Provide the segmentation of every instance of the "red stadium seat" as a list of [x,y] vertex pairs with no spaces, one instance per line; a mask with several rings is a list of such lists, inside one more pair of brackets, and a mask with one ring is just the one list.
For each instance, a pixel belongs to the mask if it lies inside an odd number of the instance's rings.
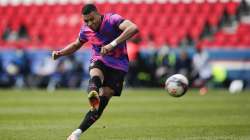
[[235,15],[237,10],[237,8],[239,5],[239,3],[230,1],[231,2],[226,3],[226,9],[230,16],[231,15]]
[[170,14],[174,13],[174,8],[173,4],[169,3],[165,3],[167,4],[164,4],[165,13],[169,13]]
[[202,3],[200,7],[200,11],[198,12],[202,13],[206,13],[205,14],[211,13],[212,8],[212,4],[208,3],[209,2],[205,2],[203,3]]
[[208,22],[211,26],[216,27],[218,26],[220,18],[218,15],[214,14],[210,15],[208,18]]
[[174,9],[176,13],[182,14],[187,12],[188,9],[187,4],[185,4],[181,2],[177,3],[172,5],[174,5]]
[[247,36],[240,36],[240,45],[238,46],[242,47],[245,47],[250,48],[250,40],[249,35]]
[[250,24],[240,24],[238,27],[237,32],[240,33],[244,33],[242,34],[249,33],[250,31]]
[[189,29],[189,33],[191,37],[193,40],[198,41],[201,34],[202,28],[201,26],[194,26],[194,27]]
[[185,5],[187,5],[187,13],[192,14],[194,14],[200,12],[201,8],[200,10],[201,4],[197,4],[197,3],[192,2]]
[[228,34],[224,36],[225,40],[226,40],[225,45],[227,47],[235,48],[235,47],[239,46],[239,40],[237,35],[233,34]]
[[217,3],[212,4],[212,9],[211,9],[213,13],[218,14],[222,13],[224,11],[225,7],[225,3],[219,2],[215,2]]

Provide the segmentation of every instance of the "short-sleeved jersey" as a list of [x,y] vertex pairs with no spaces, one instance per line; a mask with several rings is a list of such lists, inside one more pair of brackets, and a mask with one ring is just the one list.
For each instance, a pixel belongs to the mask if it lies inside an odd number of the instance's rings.
[[79,35],[79,40],[83,42],[90,42],[92,46],[92,51],[91,62],[94,62],[98,60],[102,61],[104,64],[112,68],[120,70],[127,72],[128,70],[128,64],[129,62],[127,52],[126,42],[123,42],[119,44],[112,50],[107,54],[105,55],[100,55],[101,47],[108,44],[118,37],[122,32],[123,31],[119,29],[119,25],[124,21],[124,18],[117,14],[109,13],[103,15],[102,22],[98,31],[94,31],[87,26],[88,25],[83,25],[81,28]]

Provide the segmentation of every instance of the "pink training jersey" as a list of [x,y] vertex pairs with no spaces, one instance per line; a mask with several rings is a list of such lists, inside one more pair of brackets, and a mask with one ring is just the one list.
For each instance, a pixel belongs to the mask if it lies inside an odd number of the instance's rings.
[[108,14],[103,15],[103,17],[101,25],[98,31],[94,31],[87,26],[88,25],[83,25],[80,30],[79,37],[80,41],[85,42],[89,41],[92,45],[92,51],[91,62],[94,62],[98,60],[102,61],[104,64],[115,69],[121,70],[127,72],[128,70],[128,61],[129,63],[127,52],[126,42],[123,42],[119,44],[111,51],[107,54],[102,56],[100,53],[101,49],[101,47],[108,44],[118,37],[122,32],[123,31],[119,29],[119,25],[124,21],[124,18],[117,14],[110,13],[106,13]]

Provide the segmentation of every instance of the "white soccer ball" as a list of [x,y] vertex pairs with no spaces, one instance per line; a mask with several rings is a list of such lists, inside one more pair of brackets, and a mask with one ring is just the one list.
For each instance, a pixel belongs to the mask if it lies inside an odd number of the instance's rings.
[[188,88],[188,83],[189,83],[187,78],[184,75],[180,74],[175,74],[171,76],[166,80],[165,84],[165,88],[170,95],[174,97],[179,97],[183,96],[186,92]]

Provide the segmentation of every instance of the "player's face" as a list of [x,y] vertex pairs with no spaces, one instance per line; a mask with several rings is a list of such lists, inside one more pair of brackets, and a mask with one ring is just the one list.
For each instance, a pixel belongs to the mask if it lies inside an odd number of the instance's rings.
[[101,16],[96,12],[92,12],[87,15],[85,15],[83,16],[84,20],[84,21],[87,25],[89,27],[93,30],[95,31],[98,30],[99,25],[100,27],[101,20]]

